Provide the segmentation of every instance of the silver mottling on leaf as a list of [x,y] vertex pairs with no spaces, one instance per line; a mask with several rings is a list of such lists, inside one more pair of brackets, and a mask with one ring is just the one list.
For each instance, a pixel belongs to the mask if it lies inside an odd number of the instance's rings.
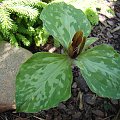
[[86,35],[86,37],[90,34],[91,28],[90,24],[83,12],[79,9],[74,8],[72,5],[69,5],[63,2],[59,2],[61,3],[53,3],[48,5],[42,12],[40,18],[42,19],[44,26],[48,32],[52,35],[66,48],[68,48],[68,47],[71,42],[73,37],[77,30],[78,31],[83,31],[85,37]]
[[72,77],[71,64],[66,55],[62,55],[49,53],[44,53],[40,52],[42,53],[37,53],[32,56],[27,62],[22,65],[20,70],[17,76],[16,85],[16,97],[17,111],[28,112],[38,112],[39,110],[43,110],[48,109],[52,107],[55,107],[60,102],[65,100],[69,98],[71,94],[71,85]]
[[80,67],[81,71],[81,72],[87,83],[92,91],[96,93],[100,96],[107,97],[111,98],[118,99],[120,98],[120,63],[120,56],[117,52],[113,50],[113,48],[107,45],[100,45],[98,46],[97,46],[84,52],[80,55],[76,61],[76,64]]

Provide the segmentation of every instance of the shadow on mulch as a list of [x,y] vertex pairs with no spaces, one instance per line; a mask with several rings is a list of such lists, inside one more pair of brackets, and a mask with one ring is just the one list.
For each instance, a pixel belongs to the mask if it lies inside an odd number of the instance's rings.
[[[120,120],[120,100],[115,100],[104,98],[102,98],[91,92],[82,76],[81,75],[79,70],[76,66],[73,69],[73,82],[71,91],[72,93],[71,98],[65,102],[60,103],[59,106],[51,109],[34,114],[19,113],[15,113],[15,111],[9,111],[2,113],[0,113],[0,120]],[[109,18],[104,15],[100,14],[100,19],[99,25],[95,26],[90,36],[99,38],[100,39],[91,46],[93,46],[104,43],[112,45],[119,53],[120,51],[120,1],[116,1],[111,7],[113,7],[114,5],[115,17],[111,18]],[[32,46],[28,49],[32,51],[33,53],[41,51],[46,51],[51,48],[53,47],[50,40],[44,47],[34,47]]]

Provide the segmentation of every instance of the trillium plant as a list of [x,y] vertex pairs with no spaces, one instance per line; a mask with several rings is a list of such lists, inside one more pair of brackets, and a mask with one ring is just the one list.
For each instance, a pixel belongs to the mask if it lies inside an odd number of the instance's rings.
[[60,102],[65,101],[70,98],[71,94],[71,86],[73,77],[72,74],[72,65],[77,65],[80,69],[81,73],[89,87],[93,92],[100,96],[109,98],[118,99],[120,98],[120,56],[111,46],[104,44],[93,47],[90,49],[87,48],[97,39],[93,38],[87,38],[91,31],[91,26],[88,20],[84,14],[80,9],[77,9],[71,5],[67,4],[63,2],[53,2],[44,8],[39,18],[43,21],[44,28],[63,46],[64,50],[64,54],[60,54],[44,52],[39,52],[35,54],[22,65],[17,75],[16,80],[16,106],[18,112],[37,112],[41,110],[45,110],[57,106]]

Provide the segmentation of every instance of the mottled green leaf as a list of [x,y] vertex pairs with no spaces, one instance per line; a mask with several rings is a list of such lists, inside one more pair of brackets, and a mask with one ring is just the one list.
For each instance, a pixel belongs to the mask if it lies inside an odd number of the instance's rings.
[[70,97],[71,93],[72,72],[71,67],[71,63],[69,59],[66,55],[55,54],[51,53],[46,53],[40,52],[42,53],[37,53],[32,56],[29,60],[22,65],[19,72],[17,76],[16,83],[16,101],[17,111],[21,112],[38,112],[39,110],[43,110],[48,109],[56,106],[60,103],[59,102],[67,100]]
[[120,97],[120,56],[116,51],[115,52],[111,46],[106,45],[102,44],[104,45],[100,45],[86,51],[82,53],[81,54],[76,61],[77,66],[79,66],[81,70],[81,72],[91,90],[96,93],[100,96],[113,98],[115,99],[119,99]]
[[80,9],[77,9],[71,5],[69,5],[63,2],[59,2],[57,3],[52,3],[45,7],[41,14],[40,18],[42,19],[43,23],[44,26],[49,33],[55,38],[66,48],[68,48],[70,43],[71,43],[72,39],[74,35],[77,31],[83,31],[85,37],[86,35],[86,37],[90,34],[91,28],[90,24],[88,20],[84,14]]
[[95,37],[89,37],[91,38],[87,38],[84,48],[85,49],[86,49],[92,44],[99,39]]

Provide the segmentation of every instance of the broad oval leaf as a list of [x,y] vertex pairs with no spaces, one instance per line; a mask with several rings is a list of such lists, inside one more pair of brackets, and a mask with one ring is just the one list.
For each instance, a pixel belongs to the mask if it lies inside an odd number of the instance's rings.
[[16,101],[17,111],[22,112],[37,112],[41,110],[49,109],[49,108],[57,106],[59,103],[59,102],[67,100],[70,97],[71,93],[72,72],[71,67],[71,63],[69,59],[66,55],[55,54],[51,53],[41,53],[34,54],[29,60],[22,65],[16,79]]
[[77,67],[78,65],[81,70],[81,72],[91,90],[99,95],[99,96],[111,98],[118,99],[120,98],[120,56],[116,51],[115,52],[111,46],[106,45],[102,44],[104,45],[100,45],[86,51],[80,54],[77,60],[76,61]]
[[71,5],[69,5],[63,2],[58,2],[56,3],[52,3],[50,4],[46,7],[43,10],[40,17],[43,22],[43,24],[47,31],[55,38],[67,49],[69,46],[69,45],[71,42],[74,35],[77,31],[83,31],[85,37],[86,37],[90,34],[91,28],[91,26],[88,20],[84,14],[80,9],[77,9]]

